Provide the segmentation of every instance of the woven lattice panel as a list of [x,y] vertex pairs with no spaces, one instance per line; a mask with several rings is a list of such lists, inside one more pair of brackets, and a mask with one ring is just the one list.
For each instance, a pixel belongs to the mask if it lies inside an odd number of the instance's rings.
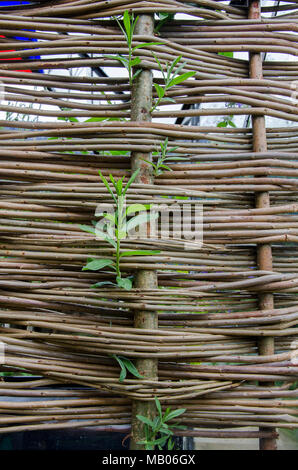
[[[198,435],[229,437],[236,427],[238,437],[274,436],[273,427],[297,428],[297,363],[293,358],[298,310],[297,126],[296,82],[298,78],[297,47],[297,2],[281,2],[278,11],[265,3],[261,19],[248,19],[248,8],[210,0],[182,1],[125,1],[63,0],[56,2],[30,2],[24,7],[0,7],[0,79],[3,85],[0,139],[0,339],[5,345],[5,361],[0,371],[33,375],[31,381],[0,381],[1,397],[24,397],[24,402],[0,401],[0,432],[94,425],[110,426],[130,423],[132,400],[152,401],[156,395],[163,403],[188,409],[180,420]],[[133,183],[127,195],[127,203],[172,204],[197,200],[203,205],[203,247],[186,251],[183,238],[123,240],[124,251],[149,248],[160,252],[151,256],[123,256],[120,269],[129,276],[143,269],[157,273],[158,288],[125,290],[106,286],[91,288],[95,282],[114,281],[109,271],[81,271],[88,258],[111,257],[111,245],[80,229],[80,224],[91,224],[98,204],[112,202],[97,172],[116,177],[131,175],[131,151],[145,156],[156,151],[167,138],[180,160],[169,163],[171,169],[155,177],[153,184]],[[156,84],[163,85],[154,54],[163,67],[181,55],[186,64],[181,72],[195,71],[195,75],[166,92],[176,104],[162,103],[152,114],[152,122],[137,122],[130,119],[133,93],[123,66],[111,56],[127,53],[126,41],[114,17],[128,9],[136,15],[164,12],[175,14],[174,18],[164,23],[154,35],[134,36],[134,46],[146,42],[161,42],[136,50],[143,69],[152,71]],[[143,358],[158,359],[158,380],[143,380],[131,376],[120,384],[120,369],[112,355],[123,355],[133,361]],[[134,312],[140,311],[158,315],[159,331],[133,327]],[[264,147],[257,148],[254,122],[265,115],[267,124]],[[263,77],[253,78],[251,71],[252,55],[256,54],[263,56]],[[274,338],[275,354],[259,355],[259,341],[263,338]],[[268,249],[274,266],[264,269],[257,256],[262,246]],[[262,207],[255,202],[265,192],[270,198],[270,205]],[[237,126],[217,126],[222,117],[237,121]],[[87,386],[83,391],[64,389],[62,384]],[[263,308],[259,302],[270,297],[273,308]],[[201,125],[193,125],[192,119],[201,120]],[[153,86],[153,100],[158,98]],[[50,389],[60,383],[61,389]]]

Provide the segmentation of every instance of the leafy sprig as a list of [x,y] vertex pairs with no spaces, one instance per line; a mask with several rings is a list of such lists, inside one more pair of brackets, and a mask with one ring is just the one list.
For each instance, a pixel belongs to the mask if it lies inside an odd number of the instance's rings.
[[138,49],[144,48],[148,46],[157,45],[162,44],[159,42],[152,42],[139,44],[133,47],[132,44],[136,25],[139,19],[138,15],[135,19],[133,14],[130,14],[128,10],[126,10],[123,15],[123,20],[122,25],[118,18],[114,17],[118,24],[125,38],[128,48],[128,55],[126,56],[121,54],[112,56],[108,55],[105,57],[111,58],[118,61],[125,67],[128,72],[130,86],[133,82],[141,72],[141,69],[136,70],[134,73],[132,68],[137,66],[142,62],[139,56],[134,57],[134,52]]
[[[109,243],[115,249],[115,256],[112,258],[105,258],[101,259],[95,258],[90,258],[82,270],[88,270],[97,271],[106,268],[113,270],[116,275],[116,282],[119,287],[129,291],[132,287],[132,281],[130,277],[123,277],[120,268],[120,261],[122,257],[127,256],[154,255],[161,252],[158,250],[143,250],[121,251],[121,243],[126,237],[127,233],[131,230],[158,217],[158,213],[152,214],[145,212],[143,204],[132,204],[127,207],[125,205],[125,197],[129,188],[135,180],[140,170],[138,169],[133,174],[124,186],[124,176],[116,181],[111,173],[109,176],[111,183],[109,183],[99,170],[99,174],[108,192],[112,198],[116,206],[116,210],[113,214],[104,212],[95,214],[103,217],[106,221],[105,225],[101,228],[107,228],[106,232],[90,226],[82,225],[79,227],[85,231],[93,234]],[[95,283],[94,287],[99,287],[108,284],[116,285],[110,281]],[[131,218],[127,221],[127,217],[131,216],[134,212],[144,211],[143,212]]]
[[147,417],[141,415],[137,415],[137,419],[143,423],[146,439],[137,443],[144,444],[146,450],[153,450],[157,447],[161,451],[166,444],[168,450],[172,450],[174,446],[173,438],[174,434],[174,429],[186,429],[186,427],[181,425],[177,422],[168,423],[171,421],[181,415],[187,410],[183,408],[174,410],[171,410],[169,406],[163,414],[160,402],[156,396],[155,399],[155,403],[157,411],[157,416],[152,420]]
[[159,20],[154,30],[155,33],[159,34],[160,29],[167,23],[173,20],[175,16],[175,13],[160,12],[156,14],[158,15]]
[[123,382],[127,376],[127,372],[129,372],[134,376],[138,378],[144,378],[138,371],[134,364],[133,364],[131,360],[123,356],[113,355],[111,356],[118,362],[119,366],[120,364],[121,371],[119,379],[119,382]]
[[147,162],[149,164],[153,167],[153,172],[154,176],[158,176],[162,174],[165,170],[172,171],[172,170],[169,166],[165,164],[165,162],[177,160],[182,160],[186,159],[186,157],[182,157],[168,156],[168,153],[174,152],[178,147],[173,147],[169,149],[168,148],[168,138],[166,138],[165,141],[160,143],[160,147],[161,149],[159,153],[158,154],[158,158],[156,163],[143,159],[143,161]]
[[[139,44],[133,47],[133,39],[136,26],[140,16],[134,17],[133,12],[131,15],[127,9],[123,15],[122,23],[118,18],[114,17],[118,24],[125,38],[128,49],[128,55],[119,54],[117,55],[106,55],[106,57],[116,60],[124,66],[128,72],[130,87],[141,71],[141,67],[134,72],[133,68],[138,66],[141,62],[140,56],[134,56],[135,50],[151,46],[164,44],[160,42],[151,42]],[[158,97],[154,102],[151,111],[152,113],[162,101],[176,102],[173,98],[167,97],[165,95],[168,89],[186,80],[197,73],[195,71],[187,72],[179,75],[180,71],[186,66],[186,61],[178,67],[177,66],[182,58],[181,55],[170,64],[166,63],[166,74],[157,56],[153,53],[155,59],[162,74],[164,81],[163,87],[156,83],[154,84]],[[160,26],[166,21],[172,18],[172,14],[160,14],[161,23]]]
[[236,128],[237,127],[233,121],[234,115],[230,115],[225,117],[224,118],[224,119],[217,124],[217,127],[225,128],[229,126]]
[[182,70],[185,66],[187,62],[184,62],[178,66],[178,65],[182,58],[182,56],[177,57],[172,63],[166,63],[166,72],[164,69],[159,60],[157,56],[153,53],[155,59],[161,72],[164,81],[164,85],[162,86],[157,83],[153,83],[157,93],[157,98],[153,101],[153,105],[150,112],[152,112],[158,107],[160,103],[165,101],[175,103],[175,99],[165,96],[167,91],[174,86],[179,84],[183,82],[197,73],[195,71],[187,72],[179,75]]

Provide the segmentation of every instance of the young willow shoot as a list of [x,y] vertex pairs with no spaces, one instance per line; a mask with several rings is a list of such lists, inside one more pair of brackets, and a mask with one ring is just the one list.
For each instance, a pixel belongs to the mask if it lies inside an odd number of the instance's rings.
[[122,25],[118,18],[113,17],[117,22],[121,30],[124,35],[127,45],[128,49],[128,55],[126,56],[123,55],[107,56],[108,57],[118,61],[125,67],[128,72],[129,80],[130,85],[132,85],[134,79],[138,76],[142,69],[139,69],[134,73],[132,68],[137,66],[141,63],[141,59],[138,56],[134,57],[134,52],[138,49],[144,48],[148,46],[162,44],[159,42],[155,42],[145,43],[139,44],[134,47],[132,46],[135,29],[137,23],[139,19],[139,16],[134,19],[134,15],[129,13],[127,10],[124,13],[123,18]]
[[217,124],[217,127],[226,127],[230,126],[234,128],[236,128],[237,127],[233,121],[234,116],[233,115],[229,115],[229,116],[224,117],[224,119]]
[[[140,171],[136,170],[125,186],[124,184],[124,177],[118,180],[114,179],[113,175],[109,175],[111,183],[109,183],[99,170],[99,174],[108,192],[111,196],[114,202],[116,209],[113,213],[101,212],[95,215],[102,216],[105,220],[101,231],[96,227],[92,227],[84,225],[79,226],[81,229],[93,234],[109,243],[115,250],[115,255],[111,258],[90,258],[82,270],[88,270],[97,271],[104,268],[108,268],[113,270],[116,276],[116,282],[119,287],[128,290],[132,289],[132,280],[128,277],[124,278],[121,273],[120,264],[121,258],[125,256],[155,255],[160,253],[160,251],[154,250],[143,250],[121,251],[121,242],[126,238],[129,231],[149,222],[157,218],[159,214],[155,213],[151,214],[146,212],[142,204],[133,204],[126,207],[125,201],[126,193]],[[95,283],[93,287],[97,287],[108,284],[116,285],[109,281]],[[135,216],[131,217],[133,213],[144,211]]]
[[160,103],[166,101],[170,102],[175,103],[175,99],[165,96],[167,91],[174,86],[179,84],[183,82],[197,73],[195,71],[183,73],[184,74],[179,75],[180,71],[186,66],[186,62],[182,63],[177,67],[178,63],[182,60],[182,56],[180,56],[171,63],[166,63],[166,73],[164,70],[157,56],[153,53],[155,59],[161,72],[164,81],[164,85],[162,86],[156,83],[153,83],[157,93],[157,99],[153,100],[153,105],[150,112],[152,112],[158,107]]
[[174,152],[178,147],[175,147],[168,149],[168,138],[166,138],[165,141],[160,143],[161,150],[158,154],[158,159],[156,163],[154,163],[150,161],[144,159],[144,161],[151,165],[153,168],[153,172],[154,176],[158,176],[162,174],[163,174],[164,170],[171,171],[173,170],[169,167],[169,166],[164,163],[168,161],[181,160],[185,160],[186,158],[187,157],[182,157],[168,156],[168,153]]
[[138,371],[134,365],[131,360],[123,356],[118,356],[114,354],[114,355],[111,356],[117,361],[121,368],[121,374],[120,372],[119,382],[123,382],[127,376],[127,372],[129,372],[134,376],[138,378],[144,378]]
[[155,34],[159,34],[160,29],[167,23],[173,20],[175,16],[175,13],[170,13],[161,12],[157,13],[159,20],[157,24],[154,29]]
[[166,444],[168,450],[173,450],[174,444],[172,438],[174,434],[174,429],[186,429],[186,427],[182,426],[175,422],[169,423],[171,421],[184,413],[187,410],[182,408],[181,409],[171,410],[169,406],[163,414],[162,412],[161,405],[157,397],[155,397],[155,403],[157,411],[157,416],[152,420],[141,415],[137,415],[137,419],[144,423],[144,429],[146,438],[144,441],[140,441],[139,444],[144,444],[146,450],[153,450],[157,448],[161,451]]

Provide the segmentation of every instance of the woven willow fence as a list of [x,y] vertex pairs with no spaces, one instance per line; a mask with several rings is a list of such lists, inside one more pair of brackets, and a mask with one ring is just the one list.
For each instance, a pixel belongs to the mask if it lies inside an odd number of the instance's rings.
[[[135,414],[153,415],[155,397],[171,408],[187,408],[180,421],[189,428],[176,434],[197,436],[260,438],[262,449],[274,449],[277,428],[297,428],[297,362],[293,360],[298,312],[297,128],[298,119],[295,82],[298,78],[297,45],[298,1],[294,0],[260,8],[259,1],[233,3],[210,0],[109,1],[91,0],[62,0],[54,2],[28,1],[26,6],[0,7],[1,63],[0,77],[5,89],[1,105],[0,160],[0,274],[0,339],[6,346],[0,386],[0,433],[93,426],[116,431],[123,424],[136,447],[142,431]],[[98,204],[112,202],[99,175],[127,176],[138,167],[141,171],[127,194],[128,203],[171,204],[197,199],[204,205],[204,240],[201,249],[186,250],[183,238],[123,240],[123,250],[160,250],[155,256],[123,256],[120,270],[135,277],[131,291],[105,285],[91,289],[95,282],[114,281],[109,270],[81,271],[88,258],[111,257],[112,246],[79,228],[81,224],[91,225]],[[136,50],[140,72],[131,87],[122,64],[112,56],[127,53],[127,44],[116,20],[127,10],[139,17],[132,45],[159,42]],[[181,55],[186,63],[180,73],[194,71],[196,75],[173,87],[165,94],[177,103],[163,102],[150,114],[157,90],[152,83],[163,84],[155,54],[163,68]],[[181,161],[171,161],[170,168],[154,178],[151,164],[145,163],[167,138]],[[248,127],[191,126],[185,124],[188,117],[250,116]],[[119,383],[120,369],[113,355],[129,357],[143,376],[142,380],[131,375]],[[156,15],[159,32],[154,31],[153,13],[172,13],[172,19],[161,24]],[[105,67],[113,68],[113,76],[85,72],[90,66],[95,72]],[[6,379],[6,373],[29,375],[30,380]],[[281,127],[266,127],[265,115]],[[242,52],[240,59],[230,53]]]

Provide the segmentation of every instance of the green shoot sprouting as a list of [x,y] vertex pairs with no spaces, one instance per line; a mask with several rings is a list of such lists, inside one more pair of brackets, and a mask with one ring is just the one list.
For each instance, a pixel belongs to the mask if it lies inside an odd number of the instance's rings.
[[144,430],[146,439],[137,443],[144,444],[146,450],[153,450],[157,447],[159,450],[163,450],[163,446],[167,445],[167,450],[173,450],[174,444],[172,438],[174,434],[174,429],[186,429],[186,427],[182,426],[175,422],[169,424],[169,422],[181,415],[187,410],[183,408],[174,410],[171,410],[169,406],[163,414],[162,412],[161,405],[157,397],[155,397],[155,403],[157,411],[157,416],[152,420],[141,415],[137,415],[137,419],[141,421],[144,425]]
[[186,157],[182,157],[168,156],[168,153],[173,152],[179,147],[175,147],[168,149],[168,138],[166,138],[165,141],[160,143],[161,150],[158,154],[158,159],[156,163],[154,163],[150,161],[144,159],[144,161],[151,165],[153,168],[153,172],[154,176],[158,176],[162,174],[165,170],[172,171],[172,169],[167,165],[165,165],[165,162],[170,161],[178,160],[182,160],[186,159]]
[[151,113],[158,107],[160,103],[166,101],[170,102],[175,103],[175,99],[165,96],[167,91],[174,86],[179,84],[183,82],[197,73],[194,71],[184,73],[181,75],[179,75],[180,71],[186,66],[186,62],[182,63],[175,69],[175,68],[181,60],[182,56],[177,57],[172,63],[166,63],[166,73],[157,56],[153,53],[155,59],[161,72],[164,81],[164,85],[162,86],[156,83],[154,85],[158,97],[153,101],[153,105],[151,109]]
[[[111,183],[109,183],[99,170],[99,174],[108,192],[112,198],[116,209],[114,213],[96,213],[97,216],[102,216],[106,222],[103,228],[107,227],[107,232],[101,231],[94,227],[83,225],[80,226],[81,229],[97,236],[109,243],[115,249],[115,255],[111,258],[105,258],[101,259],[95,258],[88,259],[87,263],[82,270],[88,270],[97,271],[104,268],[112,269],[116,275],[116,282],[119,287],[128,290],[132,289],[132,280],[128,277],[124,278],[121,273],[120,264],[121,258],[125,256],[155,255],[161,252],[157,250],[143,250],[121,251],[121,242],[125,239],[128,232],[133,229],[151,221],[158,217],[158,213],[148,213],[143,210],[149,208],[139,204],[133,204],[126,207],[125,202],[125,197],[129,188],[136,178],[140,170],[138,169],[132,175],[126,185],[124,185],[124,177],[116,181],[111,173],[109,176]],[[107,284],[115,284],[108,281],[95,283],[94,287],[98,287]],[[131,218],[127,222],[127,217],[131,216],[134,212],[144,211]]]
[[224,117],[224,119],[216,125],[218,126],[216,127],[222,127],[226,128],[226,127],[230,126],[234,128],[236,128],[237,127],[233,121],[234,116],[233,115],[229,115],[229,116]]
[[114,354],[111,356],[117,361],[121,368],[121,374],[120,372],[119,382],[123,382],[125,379],[127,375],[127,371],[131,373],[134,376],[138,378],[144,378],[138,371],[136,367],[134,365],[131,360],[123,356],[119,356]]
[[137,66],[142,62],[139,56],[134,57],[134,52],[138,49],[144,48],[148,46],[156,45],[160,45],[160,42],[155,42],[145,43],[139,44],[134,47],[132,46],[134,33],[139,17],[134,18],[134,14],[130,14],[128,10],[125,10],[123,17],[123,23],[122,25],[118,18],[114,17],[118,24],[125,38],[128,48],[128,56],[121,55],[121,54],[113,56],[105,56],[111,58],[118,61],[125,67],[128,72],[130,86],[131,86],[136,77],[140,74],[141,70],[140,68],[133,74],[133,67]]
[[157,15],[159,19],[159,21],[156,26],[154,30],[155,34],[159,34],[160,29],[167,23],[173,20],[175,16],[175,13],[158,12]]

